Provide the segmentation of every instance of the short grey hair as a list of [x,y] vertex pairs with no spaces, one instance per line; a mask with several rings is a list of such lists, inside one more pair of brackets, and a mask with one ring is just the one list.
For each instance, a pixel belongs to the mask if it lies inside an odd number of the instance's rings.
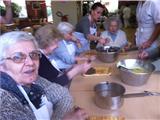
[[122,25],[121,26],[121,22],[120,19],[114,16],[109,18],[105,21],[105,23],[104,27],[107,31],[109,27],[111,23],[111,22],[115,21],[117,23],[118,27],[118,29],[120,29]]
[[38,49],[38,47],[37,43],[35,39],[32,35],[27,32],[17,31],[11,31],[13,32],[4,33],[4,34],[0,36],[0,65],[3,64],[4,60],[3,62],[3,58],[7,57],[6,56],[6,52],[8,48],[9,48],[14,44],[21,41],[32,41],[36,48]]
[[71,24],[67,22],[60,22],[57,27],[57,28],[61,34],[65,34],[64,35],[69,33],[73,31],[74,30],[74,26]]

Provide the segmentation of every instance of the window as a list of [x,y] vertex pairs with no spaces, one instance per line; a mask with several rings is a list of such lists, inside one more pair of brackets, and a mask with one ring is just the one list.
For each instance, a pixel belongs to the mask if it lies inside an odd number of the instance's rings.
[[19,14],[19,18],[24,18],[28,17],[27,14],[27,12],[25,0],[13,0],[11,1],[15,3],[20,6],[21,6],[22,9],[21,10]]
[[52,22],[53,20],[52,11],[51,4],[51,0],[44,0],[46,1],[46,5],[47,13],[48,22]]

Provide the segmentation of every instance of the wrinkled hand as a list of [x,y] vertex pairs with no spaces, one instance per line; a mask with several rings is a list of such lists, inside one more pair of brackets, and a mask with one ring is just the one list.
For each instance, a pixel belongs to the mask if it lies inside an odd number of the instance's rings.
[[144,51],[142,51],[138,54],[138,58],[141,59],[147,59],[149,56],[148,52],[147,52],[143,50]]
[[79,64],[74,65],[74,66],[72,70],[77,74],[83,74],[87,72],[89,68],[90,70],[91,66],[91,61],[87,60],[88,61],[83,62],[85,63]]
[[126,51],[131,48],[136,47],[136,46],[129,42],[126,46],[125,45],[123,51]]
[[88,115],[84,109],[80,108],[79,108],[75,110],[74,111],[69,113],[64,116],[62,120],[86,120],[88,117]]
[[107,38],[100,38],[98,42],[103,45],[105,45],[111,41]]
[[91,63],[87,61],[84,63],[79,65],[80,73],[83,74],[87,72],[89,68],[90,70],[91,66]]
[[68,77],[71,79],[77,75],[79,74],[83,74],[87,72],[89,68],[90,70],[91,66],[91,63],[87,61],[86,61],[82,64],[77,64],[73,66],[71,70],[68,71]]
[[93,55],[89,57],[87,61],[90,62],[94,61],[96,58],[96,57],[97,56]]
[[149,40],[145,42],[140,46],[141,49],[145,49],[150,47],[152,44],[153,43]]

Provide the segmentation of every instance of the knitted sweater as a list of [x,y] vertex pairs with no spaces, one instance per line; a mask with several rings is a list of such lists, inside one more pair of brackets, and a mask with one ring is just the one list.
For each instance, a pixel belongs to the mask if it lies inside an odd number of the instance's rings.
[[[53,111],[52,119],[55,120],[61,120],[64,115],[65,114],[70,111],[72,110],[72,98],[69,93],[67,89],[57,84],[49,82],[49,81],[43,78],[39,77],[35,84],[37,84],[43,88],[45,92],[45,94],[48,100],[52,103],[54,108]],[[30,106],[27,104],[24,105],[23,103],[19,101],[15,95],[8,91],[1,88],[0,89],[0,120],[36,120],[35,116]],[[4,79],[1,77],[0,75],[0,79]]]

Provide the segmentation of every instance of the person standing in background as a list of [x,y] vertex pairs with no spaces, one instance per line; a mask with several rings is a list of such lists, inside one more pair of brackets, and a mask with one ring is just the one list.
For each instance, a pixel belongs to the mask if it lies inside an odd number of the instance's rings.
[[[140,59],[153,58],[154,58],[155,55],[158,54],[158,46],[160,42],[160,40],[158,40],[158,36],[160,35],[160,1],[158,0],[149,0],[151,1],[145,0],[147,1],[139,1],[136,12],[137,22],[138,22],[138,26],[135,36],[136,34],[136,46],[138,46],[140,48],[139,55],[138,55]],[[154,51],[154,52],[151,51],[155,50]]]
[[106,41],[102,38],[98,36],[97,35],[97,28],[96,23],[100,18],[103,12],[104,8],[104,6],[99,2],[92,4],[91,10],[89,14],[90,15],[85,16],[77,23],[76,28],[74,34],[80,41],[82,45],[82,50],[81,48],[80,52],[86,51],[90,49],[90,41],[94,41],[99,42],[102,44],[106,43],[104,42]]
[[129,20],[131,15],[131,10],[128,4],[123,8],[123,13],[124,27],[126,28],[130,26]]
[[3,0],[3,4],[4,3],[6,8],[6,12],[4,16],[0,16],[0,24],[9,24],[13,22],[13,18],[11,4],[11,0]]

